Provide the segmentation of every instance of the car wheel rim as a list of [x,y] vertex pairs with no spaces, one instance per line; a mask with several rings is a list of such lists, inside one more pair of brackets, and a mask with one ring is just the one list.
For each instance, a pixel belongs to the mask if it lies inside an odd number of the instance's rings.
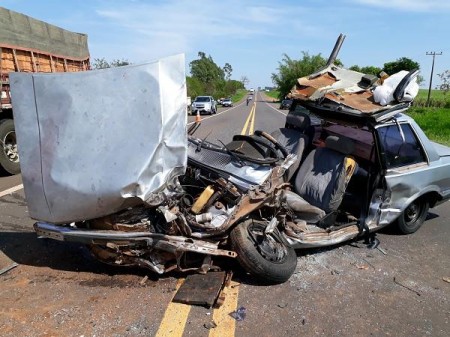
[[16,136],[15,131],[9,131],[2,140],[2,145],[3,151],[5,155],[10,161],[15,163],[19,162],[19,154],[17,148]]
[[249,235],[262,257],[268,261],[275,263],[283,263],[286,259],[288,255],[287,249],[285,245],[281,243],[276,241],[271,235],[266,235],[264,232],[265,226],[259,223],[253,223],[249,225],[248,230]]
[[405,218],[405,223],[408,225],[412,225],[417,221],[420,216],[421,210],[420,204],[416,203],[412,203],[411,205],[407,207],[404,214]]

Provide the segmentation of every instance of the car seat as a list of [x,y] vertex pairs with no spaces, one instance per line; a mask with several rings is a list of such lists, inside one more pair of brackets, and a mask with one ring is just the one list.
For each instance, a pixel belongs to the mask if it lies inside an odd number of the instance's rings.
[[287,171],[287,178],[289,182],[299,167],[305,150],[309,143],[309,138],[307,134],[311,126],[310,117],[304,113],[299,113],[295,115],[289,113],[286,117],[286,122],[285,127],[274,131],[271,134],[280,144],[285,147],[288,152],[297,155],[297,160]]
[[354,149],[354,144],[350,139],[336,136],[328,136],[325,141],[325,147],[319,147],[310,152],[303,162],[294,178],[294,192],[290,191],[285,191],[282,199],[296,214],[301,219],[311,223],[315,223],[323,219],[330,214],[335,214],[341,203],[347,186],[357,166],[356,162],[350,155]]

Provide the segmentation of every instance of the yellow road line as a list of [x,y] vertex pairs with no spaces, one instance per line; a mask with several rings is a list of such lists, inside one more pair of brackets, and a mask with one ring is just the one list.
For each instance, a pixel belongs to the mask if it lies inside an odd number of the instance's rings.
[[239,282],[232,281],[229,287],[224,288],[225,300],[223,305],[219,309],[215,309],[213,313],[213,321],[217,324],[216,328],[210,330],[209,337],[234,337],[235,333],[235,319],[230,316],[229,314],[237,309],[239,288]]
[[247,131],[247,128],[249,124],[250,120],[252,120],[253,117],[255,112],[255,105],[253,105],[250,111],[250,113],[247,119],[241,132],[241,135],[245,135]]
[[250,125],[249,131],[249,135],[253,135],[254,131],[254,127],[256,115],[256,102],[254,102],[253,109],[253,115]]
[[[184,330],[191,307],[191,306],[186,304],[170,302],[168,306],[165,313],[157,333],[156,333],[155,337],[182,337]],[[184,283],[184,279],[180,279],[177,283],[176,290]]]

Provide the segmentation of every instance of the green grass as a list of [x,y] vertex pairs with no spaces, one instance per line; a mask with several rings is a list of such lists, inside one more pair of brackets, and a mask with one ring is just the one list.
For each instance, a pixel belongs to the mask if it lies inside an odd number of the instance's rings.
[[[432,90],[430,94],[430,106],[437,108],[446,108],[450,109],[450,92],[446,92],[439,90]],[[426,107],[426,105],[428,94],[428,89],[420,89],[418,94],[414,101],[414,107]]]
[[267,96],[268,96],[272,98],[277,100],[278,102],[279,92],[280,91],[272,90],[274,91],[264,92]]
[[243,97],[247,94],[247,90],[243,89],[239,89],[231,98],[233,102],[238,102],[243,99]]
[[419,125],[428,137],[429,139],[434,141],[445,145],[450,146],[450,108],[426,108],[414,107],[409,109],[408,113]]

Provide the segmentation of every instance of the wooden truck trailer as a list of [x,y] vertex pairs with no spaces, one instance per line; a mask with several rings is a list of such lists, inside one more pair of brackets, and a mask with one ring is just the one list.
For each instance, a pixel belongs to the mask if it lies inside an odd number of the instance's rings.
[[[57,72],[72,72],[90,70],[90,57],[87,42],[87,35],[68,31],[58,27],[16,12],[0,7],[0,140],[0,168],[10,174],[20,173],[20,166],[13,120],[13,108],[9,83],[9,72],[42,72],[46,73]],[[14,97],[15,101],[21,97]]]

